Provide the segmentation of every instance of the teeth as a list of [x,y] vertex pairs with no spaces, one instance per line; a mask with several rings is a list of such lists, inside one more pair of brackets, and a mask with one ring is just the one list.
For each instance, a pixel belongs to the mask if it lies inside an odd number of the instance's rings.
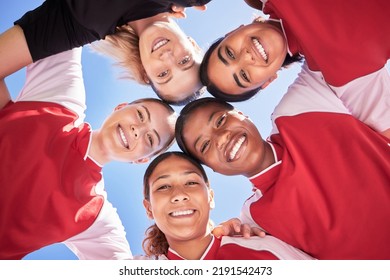
[[128,142],[124,133],[124,132],[120,126],[119,129],[120,136],[122,140],[126,147],[126,148],[130,147],[128,145]]
[[236,155],[238,151],[242,145],[245,140],[245,136],[241,136],[243,137],[240,137],[233,147],[230,153],[229,158],[228,160],[231,161]]
[[152,51],[153,52],[157,50],[168,43],[170,41],[166,39],[164,39],[158,42],[158,43],[153,46]]
[[254,38],[253,40],[252,38],[252,41],[254,44],[256,48],[260,54],[266,62],[268,61],[268,57],[263,47],[258,40]]
[[195,210],[186,210],[182,211],[176,211],[171,213],[171,215],[175,217],[180,216],[189,215],[195,212],[193,211]]

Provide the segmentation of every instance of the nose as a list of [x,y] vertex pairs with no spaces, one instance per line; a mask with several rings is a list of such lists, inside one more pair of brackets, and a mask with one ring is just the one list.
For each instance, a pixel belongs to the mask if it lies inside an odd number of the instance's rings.
[[228,142],[230,138],[230,134],[229,131],[223,130],[225,131],[222,131],[217,134],[216,145],[218,150],[219,150],[223,149]]
[[252,54],[248,49],[244,48],[241,52],[240,55],[240,59],[239,57],[240,64],[244,63],[247,64],[251,64],[255,62],[255,59]]
[[175,63],[175,59],[174,55],[173,50],[169,49],[165,50],[160,54],[160,59],[166,62],[173,64]]
[[173,194],[172,195],[171,201],[172,203],[176,203],[184,201],[188,201],[190,199],[188,195],[184,190],[183,188],[175,188],[175,190]]
[[131,128],[131,135],[136,139],[138,139],[140,136],[140,128],[138,126],[134,125],[132,125]]

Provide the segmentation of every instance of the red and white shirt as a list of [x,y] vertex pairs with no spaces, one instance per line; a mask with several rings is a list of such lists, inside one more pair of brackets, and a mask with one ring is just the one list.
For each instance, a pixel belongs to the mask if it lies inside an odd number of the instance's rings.
[[48,245],[59,242],[65,242],[80,259],[132,258],[124,229],[114,207],[107,201],[102,179],[101,166],[87,156],[92,133],[88,124],[80,124],[84,119],[85,95],[81,71],[81,49],[76,49],[38,61],[28,67],[26,83],[16,102],[9,102],[0,112],[0,153],[2,160],[0,171],[1,194],[0,199],[0,259],[21,259],[27,254]]
[[[312,257],[299,250],[272,236],[259,237],[255,236],[249,238],[224,236],[219,239],[213,236],[211,243],[205,251],[200,260],[275,260],[282,259],[307,260],[312,260]],[[166,258],[170,260],[185,260],[179,254],[169,247]]]
[[280,20],[288,45],[288,50],[291,55],[299,53],[305,57],[305,62],[308,66],[304,71],[306,76],[303,84],[302,78],[298,79],[288,91],[300,91],[306,85],[313,87],[311,94],[316,95],[317,91],[321,90],[338,96],[353,115],[377,131],[383,131],[390,128],[390,76],[386,64],[390,57],[390,29],[390,18],[387,13],[390,9],[390,0],[379,0],[370,2],[359,0],[334,1],[330,3],[326,1],[298,0],[261,0],[264,4],[263,13],[270,15],[271,19]]

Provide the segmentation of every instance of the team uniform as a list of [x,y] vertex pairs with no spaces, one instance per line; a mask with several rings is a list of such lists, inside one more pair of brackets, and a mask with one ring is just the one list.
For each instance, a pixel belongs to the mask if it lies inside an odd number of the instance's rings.
[[101,166],[87,155],[91,139],[91,127],[83,122],[85,106],[85,94],[81,69],[81,49],[75,49],[39,61],[27,67],[26,82],[16,102],[10,101],[0,112],[0,156],[2,160],[0,171],[0,187],[2,195],[0,197],[0,259],[20,259],[32,252],[51,244],[63,242],[81,259],[124,259],[132,257],[123,226],[115,209],[108,200],[103,185]]
[[390,2],[386,0],[379,0],[368,4],[364,1],[334,1],[330,4],[326,1],[298,0],[262,0],[264,13],[269,15],[271,19],[280,20],[288,45],[288,51],[290,55],[299,54],[303,55],[308,66],[313,75],[317,75],[322,79],[305,81],[325,91],[338,96],[353,115],[377,131],[383,131],[390,128],[390,76],[385,66],[390,56],[390,29],[390,19],[386,11],[390,11]]
[[[200,260],[275,260],[282,259],[306,260],[312,260],[312,257],[297,249],[271,236],[261,237],[254,236],[248,239],[241,237],[232,237],[224,236],[221,238],[215,238],[214,235],[210,244],[204,253]],[[185,259],[172,249],[170,247],[166,256],[160,256],[159,259],[179,260],[183,260]]]
[[[279,112],[278,116],[273,115],[275,127],[272,134],[268,140],[274,152],[275,163],[255,176],[249,178],[256,189],[254,195],[245,202],[242,213],[243,222],[256,223],[268,233],[305,252],[318,259],[390,259],[390,238],[390,145],[389,140],[350,115],[338,98],[320,91],[314,96],[310,87],[302,87],[303,91],[293,91],[284,96],[275,110]],[[305,75],[297,78],[302,82]]]
[[77,47],[102,39],[107,35],[114,34],[116,26],[120,26],[132,21],[153,16],[165,12],[170,12],[172,5],[186,7],[204,5],[212,0],[176,0],[172,1],[164,0],[117,0],[113,1],[103,0],[46,0],[41,6],[27,13],[20,19],[14,23],[22,27],[33,61],[67,50]]

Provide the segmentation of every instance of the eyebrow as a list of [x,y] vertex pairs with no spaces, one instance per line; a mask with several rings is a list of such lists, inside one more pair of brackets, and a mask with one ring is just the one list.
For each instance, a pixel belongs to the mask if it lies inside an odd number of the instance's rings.
[[[183,72],[188,70],[192,68],[194,66],[195,62],[195,60],[193,59],[191,59],[192,63],[181,69]],[[170,78],[162,82],[158,82],[158,81],[155,83],[161,85],[169,83],[173,78],[172,74],[170,77]]]
[[[219,47],[217,50],[217,55],[220,60],[224,65],[229,66],[229,62],[222,56],[221,49],[223,47]],[[242,88],[246,88],[239,80],[238,76],[234,72],[233,77],[237,85]]]
[[[171,174],[165,174],[163,175],[162,175],[155,179],[152,183],[152,185],[159,180],[168,178],[172,176]],[[189,170],[190,171],[186,171],[178,175],[186,175],[195,174],[199,176],[200,177],[202,177],[199,173],[195,171]]]
[[[147,114],[149,122],[151,121],[151,115],[149,110],[146,106],[142,105],[140,106],[143,107],[145,110]],[[161,140],[160,136],[156,130],[157,129],[153,129],[154,133],[155,133],[158,140],[158,145],[160,145],[161,141]]]

